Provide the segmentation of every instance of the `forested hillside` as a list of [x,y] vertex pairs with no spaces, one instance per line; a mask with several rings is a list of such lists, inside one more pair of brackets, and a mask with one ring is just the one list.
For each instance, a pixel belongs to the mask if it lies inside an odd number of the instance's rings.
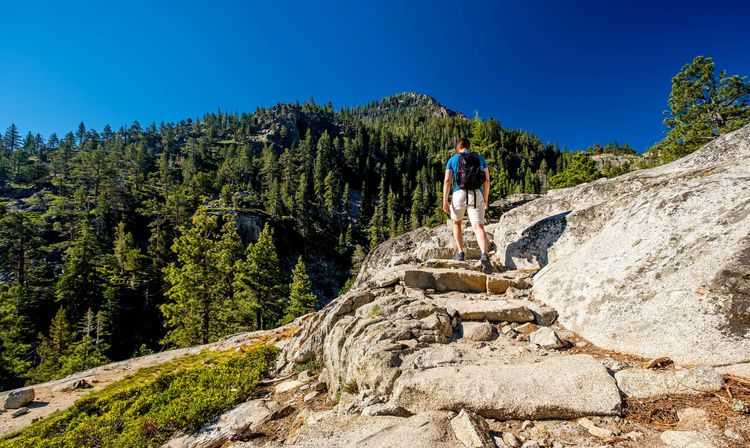
[[142,127],[137,121],[127,128],[91,130],[82,122],[78,129],[63,136],[20,135],[14,124],[4,134],[0,167],[0,236],[2,347],[2,388],[48,379],[105,362],[176,345],[189,345],[213,340],[228,332],[272,327],[334,297],[368,249],[387,238],[422,225],[434,225],[444,221],[438,198],[445,164],[459,135],[470,135],[477,150],[485,153],[493,171],[493,198],[512,192],[539,192],[546,188],[548,179],[571,157],[528,132],[503,129],[496,120],[467,119],[423,95],[404,94],[337,113],[330,104],[285,104],[244,114],[211,113],[197,119]]

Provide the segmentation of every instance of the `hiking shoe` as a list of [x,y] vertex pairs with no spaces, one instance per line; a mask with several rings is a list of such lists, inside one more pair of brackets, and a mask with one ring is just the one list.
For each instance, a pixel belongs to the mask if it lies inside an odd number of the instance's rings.
[[494,268],[492,264],[489,259],[488,255],[485,253],[483,254],[482,254],[480,258],[480,262],[482,267],[482,272],[486,274],[489,274],[493,272]]
[[453,260],[460,261],[464,261],[465,257],[465,253],[463,252],[459,252],[454,255]]

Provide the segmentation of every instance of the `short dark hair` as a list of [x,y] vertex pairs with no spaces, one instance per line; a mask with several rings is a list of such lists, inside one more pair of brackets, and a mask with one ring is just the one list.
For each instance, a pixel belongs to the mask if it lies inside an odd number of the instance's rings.
[[471,145],[469,140],[467,138],[461,137],[463,138],[458,139],[457,143],[457,147],[460,149],[469,149]]

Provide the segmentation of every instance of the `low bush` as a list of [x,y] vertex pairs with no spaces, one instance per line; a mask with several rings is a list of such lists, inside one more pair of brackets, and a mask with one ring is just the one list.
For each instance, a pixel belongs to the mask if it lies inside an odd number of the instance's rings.
[[192,432],[198,429],[209,420],[248,398],[255,389],[259,381],[268,374],[278,350],[270,347],[261,347],[241,355],[213,356],[208,361],[205,355],[195,357],[192,364],[180,359],[160,367],[159,371],[141,374],[113,384],[99,392],[94,392],[79,400],[70,408],[0,440],[0,448],[45,447],[55,448],[102,447],[159,447],[178,431]]

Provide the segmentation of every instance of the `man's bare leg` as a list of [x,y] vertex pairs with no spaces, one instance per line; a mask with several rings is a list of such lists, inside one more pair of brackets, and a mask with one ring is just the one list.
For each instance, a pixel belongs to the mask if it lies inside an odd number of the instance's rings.
[[494,271],[494,267],[489,259],[488,252],[490,247],[486,233],[484,229],[484,225],[480,223],[474,223],[473,226],[477,241],[482,253],[480,260],[482,267],[482,272],[486,274],[490,274]]
[[477,241],[482,253],[485,254],[489,252],[489,246],[487,237],[484,229],[484,225],[480,223],[474,223],[473,226]]
[[464,252],[463,244],[463,240],[462,221],[458,220],[453,222],[453,231],[454,237],[458,252],[460,253]]

